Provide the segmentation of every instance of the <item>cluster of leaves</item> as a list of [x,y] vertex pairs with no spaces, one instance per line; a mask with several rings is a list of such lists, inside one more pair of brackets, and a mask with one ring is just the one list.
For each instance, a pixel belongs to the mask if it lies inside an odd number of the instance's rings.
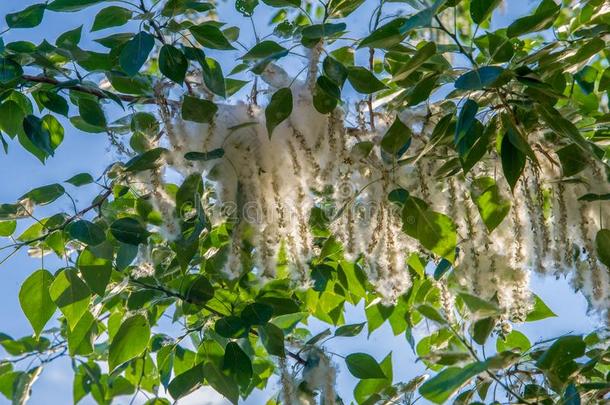
[[[428,380],[394,381],[391,354],[380,362],[364,352],[345,356],[346,368],[359,380],[352,395],[358,404],[415,400],[416,394],[440,404],[459,391],[458,404],[490,400],[489,388],[513,402],[534,403],[602,401],[610,386],[610,352],[604,335],[570,336],[533,344],[520,332],[501,333],[498,305],[458,291],[455,313],[443,310],[437,280],[450,280],[458,239],[452,219],[429,208],[429,204],[398,188],[388,196],[410,216],[403,229],[432,253],[428,256],[412,255],[408,263],[414,286],[392,306],[383,305],[358,263],[346,262],[321,213],[313,212],[311,226],[316,228],[321,253],[310,263],[313,288],[295,290],[287,277],[262,285],[250,271],[230,282],[219,272],[231,233],[231,223],[212,228],[199,198],[207,187],[200,176],[187,177],[180,185],[166,185],[177,207],[193,206],[194,215],[181,217],[181,237],[170,243],[149,227],[163,221],[146,196],[138,195],[126,181],[127,175],[156,168],[166,150],[144,146],[161,132],[157,117],[144,107],[159,102],[155,83],[161,79],[186,93],[180,105],[183,119],[210,123],[218,108],[213,100],[229,97],[250,83],[256,101],[257,78],[269,65],[290,57],[292,48],[329,45],[314,87],[314,107],[326,115],[345,102],[346,94],[359,93],[370,103],[373,97],[391,99],[383,108],[391,112],[440,98],[444,114],[422,154],[435,151],[444,164],[441,176],[467,175],[482,159],[498,157],[507,182],[513,189],[527,164],[537,164],[529,134],[543,131],[554,144],[565,178],[576,178],[592,159],[603,160],[610,119],[604,106],[610,83],[606,37],[610,30],[610,15],[603,0],[582,1],[579,8],[562,7],[551,0],[542,0],[533,12],[496,31],[488,30],[498,0],[405,1],[402,15],[384,15],[384,7],[394,2],[381,0],[372,14],[370,34],[350,40],[347,18],[366,6],[363,0],[331,0],[311,3],[294,0],[235,0],[235,9],[248,20],[262,7],[275,8],[270,25],[274,33],[247,49],[239,40],[240,29],[215,21],[215,4],[194,0],[141,1],[55,0],[30,6],[4,18],[10,30],[37,27],[48,13],[71,13],[102,5],[89,30],[93,32],[124,26],[135,32],[114,33],[94,40],[104,51],[90,51],[80,47],[84,26],[67,31],[52,43],[0,42],[0,138],[6,152],[12,138],[44,164],[62,143],[66,121],[83,132],[128,136],[133,159],[113,166],[97,179],[87,173],[29,191],[14,203],[0,205],[0,236],[14,238],[9,248],[59,256],[67,265],[50,272],[46,267],[29,274],[18,294],[23,311],[35,333],[19,339],[0,334],[0,343],[10,358],[0,364],[0,392],[21,405],[45,364],[67,354],[74,360],[74,403],[90,394],[98,403],[110,403],[117,396],[146,392],[154,396],[147,404],[165,404],[160,386],[176,400],[207,384],[233,402],[266,385],[276,369],[274,358],[286,357],[302,369],[312,368],[306,353],[331,339],[357,336],[366,325],[344,325],[346,305],[364,302],[369,335],[387,322],[435,375]],[[472,181],[472,197],[490,233],[504,220],[511,206],[492,177]],[[17,222],[33,218],[33,209],[70,196],[69,188],[89,186],[102,190],[86,208],[38,219],[16,237]],[[409,129],[397,119],[379,143],[384,155],[400,164],[422,156],[406,156],[412,138]],[[266,109],[268,135],[292,113],[292,91],[286,86],[273,94]],[[142,278],[133,278],[134,260],[143,246],[150,250],[153,270]],[[601,259],[610,265],[610,231],[602,230],[596,239]],[[239,53],[238,63],[225,76],[217,54]],[[312,337],[305,326],[311,316],[334,327]],[[435,332],[415,343],[412,331],[425,321],[436,324]],[[554,315],[539,299],[527,321],[536,321]],[[188,152],[186,159],[205,160],[223,157],[221,150]],[[493,334],[497,353],[487,358],[475,345],[485,345]],[[168,316],[181,334],[162,333],[158,322]],[[355,52],[370,54],[368,66],[356,65]],[[424,270],[431,259],[441,259],[433,276]],[[210,97],[200,99],[191,88],[201,84]],[[455,16],[461,24],[447,28],[444,16]],[[26,359],[37,360],[28,370],[17,367]],[[108,118],[129,107],[131,112],[119,119]],[[447,54],[469,67],[456,68]],[[202,84],[195,83],[191,71],[200,72]],[[586,195],[585,200],[602,200],[608,196]],[[60,310],[58,326],[47,326]],[[377,146],[361,143],[363,154]],[[369,126],[374,127],[375,114],[371,106]]]

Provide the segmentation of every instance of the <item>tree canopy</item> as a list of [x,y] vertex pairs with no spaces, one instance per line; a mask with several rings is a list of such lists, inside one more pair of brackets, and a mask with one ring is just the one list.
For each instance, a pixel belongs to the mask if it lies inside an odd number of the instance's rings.
[[[153,405],[173,403],[204,386],[211,388],[233,403],[246,402],[256,389],[266,390],[269,404],[517,403],[522,404],[601,404],[610,401],[610,172],[608,164],[610,65],[610,4],[605,0],[537,0],[523,15],[499,27],[496,19],[512,2],[497,0],[209,0],[48,0],[7,14],[0,38],[0,138],[5,154],[22,147],[44,165],[58,164],[53,158],[66,136],[106,137],[109,147],[107,168],[98,174],[85,167],[68,179],[41,185],[0,205],[1,263],[23,249],[30,253],[32,265],[24,274],[18,300],[33,333],[19,338],[0,333],[5,359],[0,362],[0,392],[14,404],[25,404],[48,363],[63,357],[71,357],[74,404],[88,396],[99,405],[131,400]],[[512,326],[556,316],[528,284],[532,276],[563,277],[586,298],[600,328],[535,342]],[[364,349],[342,356],[327,349],[331,339],[353,340],[387,325],[428,370],[412,379],[393,374],[393,363],[405,357],[396,352],[378,360]],[[5,41],[8,33],[44,28],[51,14],[70,30],[35,44],[27,40]],[[355,379],[351,398],[340,398],[336,373],[349,372]],[[347,324],[346,311],[365,311],[365,323]],[[71,195],[86,187],[91,202],[81,207]],[[314,318],[328,327],[315,335],[309,325]],[[108,153],[87,149],[83,154]]]

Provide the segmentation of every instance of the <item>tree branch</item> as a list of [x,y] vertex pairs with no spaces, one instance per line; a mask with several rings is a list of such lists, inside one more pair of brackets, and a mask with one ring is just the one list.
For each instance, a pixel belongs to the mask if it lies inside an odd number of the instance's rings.
[[[77,91],[93,95],[101,99],[109,99],[113,98],[108,94],[112,94],[121,100],[132,103],[137,102],[144,104],[153,104],[157,101],[153,98],[143,98],[126,94],[105,92],[100,89],[81,85],[76,85],[72,86],[68,86],[67,88]],[[63,84],[60,81],[54,78],[46,76],[42,76],[22,75],[22,80],[34,83],[44,83],[56,86]]]

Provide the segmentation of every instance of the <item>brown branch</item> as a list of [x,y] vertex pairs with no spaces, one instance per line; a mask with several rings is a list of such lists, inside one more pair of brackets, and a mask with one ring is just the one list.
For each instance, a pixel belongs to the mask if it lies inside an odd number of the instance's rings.
[[[106,92],[105,92],[100,89],[81,85],[76,85],[72,86],[67,86],[67,88],[77,91],[93,95],[101,99],[109,99],[113,98]],[[54,78],[46,76],[42,76],[22,75],[22,80],[29,82],[50,84],[56,86],[61,85],[61,82]],[[144,104],[153,104],[157,102],[152,98],[143,98],[136,96],[117,93],[109,93],[114,95],[118,98],[123,101],[132,103],[137,102]]]
[[63,224],[53,228],[49,229],[47,233],[39,237],[22,242],[16,245],[17,249],[30,244],[46,239],[52,232],[65,229],[68,225],[84,215],[95,208],[99,208],[103,203],[112,193],[112,188],[108,188],[105,192],[97,197],[98,201],[83,209],[67,219]]

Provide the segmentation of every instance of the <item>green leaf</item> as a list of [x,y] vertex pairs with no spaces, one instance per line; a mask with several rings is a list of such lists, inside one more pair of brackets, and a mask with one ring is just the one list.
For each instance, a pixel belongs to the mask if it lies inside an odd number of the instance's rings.
[[154,46],[155,40],[153,36],[143,31],[141,31],[126,43],[121,52],[119,59],[120,65],[124,72],[133,77],[142,67],[148,58],[149,55]]
[[200,0],[168,0],[163,8],[161,15],[165,17],[171,17],[178,16],[187,12],[192,11],[202,13],[214,9],[214,4],[207,2],[200,2]]
[[493,10],[499,6],[502,0],[472,0],[470,6],[470,14],[472,19],[475,24],[480,24],[492,15]]
[[393,123],[384,135],[381,141],[381,146],[382,150],[396,158],[400,158],[408,149],[411,143],[412,133],[410,129],[405,125],[402,122],[397,116]]
[[336,329],[334,336],[341,337],[350,337],[357,336],[363,329],[366,324],[364,321],[363,323],[355,324],[344,325]]
[[544,370],[550,370],[561,367],[570,361],[579,358],[585,354],[586,345],[581,336],[562,336],[553,342],[551,346],[537,359],[536,366]]
[[37,339],[46,324],[52,317],[57,307],[49,294],[49,288],[53,282],[53,275],[47,270],[42,269],[34,272],[25,280],[21,286],[19,293],[19,301],[22,309],[26,317],[32,326]]
[[243,60],[256,60],[270,58],[277,59],[286,55],[288,50],[277,43],[273,41],[269,40],[265,40],[258,43],[253,47],[245,54],[242,57]]
[[427,318],[442,325],[447,323],[447,322],[440,313],[437,309],[427,304],[422,304],[417,307],[417,311]]
[[88,173],[80,173],[78,174],[73,176],[69,179],[64,181],[78,187],[89,184],[93,183],[94,181],[93,177]]
[[531,312],[526,316],[526,322],[532,322],[544,319],[551,317],[555,317],[557,316],[544,302],[540,297],[534,294],[534,306]]
[[267,324],[258,326],[258,331],[261,341],[263,345],[266,349],[269,354],[272,355],[283,357],[285,356],[284,339],[284,334],[282,330],[277,326],[272,323],[267,323]]
[[410,31],[416,29],[426,27],[431,27],[432,21],[438,10],[447,0],[436,0],[431,6],[413,15],[407,19],[405,21],[402,25],[399,30],[402,35],[406,34]]
[[329,18],[344,18],[348,16],[361,6],[365,0],[330,0],[328,4],[328,14]]
[[44,16],[44,12],[46,8],[46,4],[34,4],[18,12],[6,14],[5,19],[6,23],[9,28],[32,28],[38,26],[42,21]]
[[581,172],[588,166],[589,162],[587,157],[582,149],[577,145],[572,143],[556,151],[557,154],[561,163],[563,175],[565,177],[571,177]]
[[494,328],[496,324],[496,319],[492,317],[488,317],[477,320],[473,323],[472,330],[471,334],[474,341],[479,344],[484,345]]
[[455,259],[455,250],[457,243],[457,232],[455,224],[450,218],[443,214],[435,212],[429,209],[426,203],[414,197],[410,197],[405,203],[402,213],[403,225],[403,231],[410,236],[419,240],[424,247],[453,263]]
[[276,7],[280,8],[285,7],[294,7],[296,8],[300,6],[301,1],[299,0],[262,0],[265,4],[272,7]]
[[546,29],[550,27],[557,16],[561,8],[561,6],[557,4],[552,0],[542,0],[542,1],[534,13],[534,14],[520,18],[510,24],[507,30],[507,36],[510,38],[516,37],[521,35]]
[[134,218],[126,217],[118,219],[111,224],[110,231],[117,240],[124,243],[134,245],[138,245],[141,243],[145,243],[150,233]]
[[111,6],[101,10],[96,16],[92,27],[91,32],[102,30],[107,28],[121,26],[127,23],[131,19],[132,15],[132,11],[118,6]]
[[504,339],[498,338],[496,342],[496,348],[498,352],[502,352],[510,350],[517,349],[523,352],[527,351],[531,347],[531,343],[525,334],[516,330],[512,330]]
[[96,127],[105,128],[107,123],[105,115],[99,103],[98,102],[88,98],[83,98],[79,100],[79,113],[82,118],[86,123]]
[[405,63],[400,65],[400,67],[397,71],[393,72],[392,81],[395,82],[403,80],[409,76],[414,72],[420,68],[426,61],[436,54],[437,50],[436,44],[433,42],[428,42],[419,48],[418,48],[414,55]]
[[205,377],[203,366],[204,365],[200,363],[187,370],[186,371],[175,376],[168,386],[168,390],[171,396],[176,400],[177,400],[189,394],[199,388],[203,382]]
[[33,189],[28,192],[20,197],[19,200],[30,199],[34,204],[43,206],[52,203],[60,197],[65,193],[65,189],[61,185],[57,184],[52,184]]
[[27,138],[36,149],[42,152],[43,156],[54,156],[54,150],[51,144],[51,135],[47,129],[45,128],[41,119],[33,115],[27,115],[23,121],[23,129]]
[[24,131],[23,122],[26,115],[18,103],[12,100],[8,100],[0,105],[0,129],[12,138]]
[[61,96],[54,92],[48,91],[39,91],[35,93],[36,99],[46,108],[51,111],[64,116],[68,116],[69,107],[67,101]]
[[241,387],[248,387],[253,375],[252,362],[248,356],[236,342],[229,342],[226,346],[224,356],[222,362],[222,370],[228,372],[231,377],[232,375]]
[[23,73],[23,68],[17,63],[12,60],[2,57],[0,57],[0,84],[8,84],[14,80],[21,77]]
[[202,305],[213,298],[215,292],[213,287],[208,279],[204,275],[200,275],[192,282],[188,288],[186,295],[187,301],[196,305]]
[[144,315],[137,314],[128,318],[122,322],[116,334],[113,338],[109,348],[108,357],[109,370],[112,372],[115,368],[124,363],[141,355],[146,350],[150,336],[150,328],[148,320]]
[[125,170],[128,172],[135,172],[154,169],[159,165],[159,162],[162,157],[167,151],[166,149],[162,148],[153,148],[155,149],[148,150],[140,155],[137,156],[125,163]]
[[347,66],[348,74],[348,80],[352,86],[357,92],[365,94],[371,94],[387,88],[387,86],[377,79],[373,73],[364,67],[356,66]]
[[273,308],[269,305],[255,302],[246,306],[242,311],[240,316],[245,323],[249,325],[264,325],[270,320],[273,315]]
[[562,405],[581,405],[581,397],[579,392],[577,388],[574,384],[575,383],[570,383],[572,384],[569,384],[564,393],[563,398]]
[[63,33],[57,38],[56,42],[56,46],[61,48],[68,49],[72,49],[76,47],[81,40],[82,30],[82,25],[75,29],[67,31],[68,32]]
[[491,316],[498,315],[501,311],[497,305],[489,301],[483,299],[477,296],[465,293],[457,294],[464,302],[474,317],[479,319]]
[[293,98],[290,88],[281,88],[273,94],[269,103],[265,110],[266,126],[269,138],[271,138],[273,132],[276,127],[290,116],[293,108]]
[[209,385],[232,402],[233,404],[237,405],[239,397],[239,388],[236,382],[231,378],[225,375],[217,366],[210,362],[204,364],[204,374]]
[[252,16],[254,12],[254,10],[258,5],[259,4],[258,0],[236,0],[235,3],[235,9],[243,15],[243,16],[248,17]]
[[601,262],[610,267],[610,230],[606,229],[600,229],[596,235],[595,242],[597,254]]
[[93,349],[93,335],[96,323],[96,320],[90,312],[86,312],[81,318],[77,324],[73,329],[68,331],[68,343],[69,353],[71,356],[80,355],[86,355],[92,353]]
[[77,265],[88,287],[95,293],[101,296],[105,295],[106,288],[110,280],[112,269],[112,263],[107,259],[98,257],[94,254],[91,248],[85,248],[80,254],[78,258]]
[[523,171],[525,167],[526,159],[525,154],[516,146],[512,143],[508,134],[505,134],[502,140],[501,147],[501,159],[504,176],[513,191]]
[[323,24],[315,24],[304,27],[301,32],[302,38],[310,40],[318,40],[326,37],[333,36],[346,30],[346,23],[325,23]]
[[161,49],[159,55],[159,68],[162,74],[179,84],[183,84],[188,67],[188,62],[182,51],[171,45],[165,44]]
[[470,191],[471,196],[476,205],[489,233],[491,233],[498,225],[500,225],[511,209],[511,201],[503,197],[499,188],[493,178],[489,177],[481,177],[474,180],[471,184]]
[[211,58],[206,58],[204,57],[202,61],[200,61],[202,68],[204,83],[211,92],[224,98],[226,95],[226,85],[221,66],[217,61]]
[[100,226],[96,224],[86,220],[78,220],[68,225],[68,232],[71,237],[80,241],[88,245],[94,246],[99,244],[105,241],[106,239],[104,231]]
[[322,77],[326,77],[333,81],[337,86],[342,87],[344,83],[347,78],[348,72],[345,66],[340,62],[336,59],[331,56],[327,56],[323,62],[323,69],[325,76],[319,76]]
[[362,379],[368,379],[387,378],[385,374],[375,359],[371,356],[365,353],[353,353],[348,355],[345,359],[347,367],[351,374],[357,378]]
[[577,145],[588,155],[599,160],[599,157],[594,153],[592,153],[590,145],[582,135],[577,127],[571,122],[565,118],[554,108],[550,106],[542,104],[537,104],[535,110],[552,131],[567,138]]
[[15,220],[10,220],[8,221],[0,221],[0,236],[3,237],[7,237],[12,235],[16,229],[17,224]]
[[215,322],[214,329],[220,336],[228,338],[235,338],[242,337],[248,330],[247,326],[244,323],[240,317],[231,315],[226,317],[220,318]]
[[193,161],[205,161],[222,158],[224,155],[224,149],[218,148],[219,149],[214,149],[208,152],[189,152],[185,154],[185,159]]
[[397,18],[385,24],[378,28],[360,42],[358,48],[368,47],[373,48],[390,48],[401,42],[404,38],[405,34],[401,33],[400,29],[407,20],[404,18]]
[[505,83],[504,75],[505,69],[498,66],[486,66],[467,72],[458,78],[455,83],[455,88],[462,90],[479,90],[484,88],[495,87]]
[[218,27],[207,22],[206,22],[199,25],[191,26],[189,30],[197,42],[201,44],[204,47],[212,49],[225,50],[231,50],[235,49],[230,43],[223,33]]
[[91,294],[90,290],[84,282],[79,278],[76,270],[68,268],[58,273],[55,278],[49,289],[49,293],[51,298],[59,308],[68,322],[69,327],[73,329],[83,315],[88,310]]
[[184,120],[202,123],[208,123],[212,121],[218,110],[218,106],[211,101],[186,95],[184,98],[182,105],[182,117]]
[[48,9],[53,11],[62,12],[72,12],[79,11],[83,9],[98,3],[105,1],[106,0],[55,0],[48,4]]
[[446,401],[461,387],[478,374],[486,370],[486,362],[477,362],[468,365],[462,368],[456,367],[450,367],[445,369],[427,381],[420,387],[419,392],[423,397],[434,403],[440,404]]
[[333,111],[338,104],[341,94],[341,89],[336,85],[334,81],[323,75],[318,77],[314,91],[313,102],[315,109],[322,114],[327,114]]

